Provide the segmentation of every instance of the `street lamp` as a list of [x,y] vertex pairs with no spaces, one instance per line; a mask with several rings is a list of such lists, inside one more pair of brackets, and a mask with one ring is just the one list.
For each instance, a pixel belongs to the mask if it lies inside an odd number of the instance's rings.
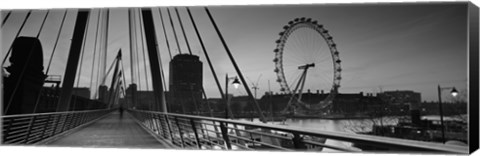
[[232,83],[235,89],[239,89],[238,88],[240,84],[240,83],[237,77],[235,77],[233,82]]
[[232,85],[233,85],[235,89],[239,89],[238,88],[240,84],[240,83],[237,77],[236,76],[234,77],[228,77],[228,74],[226,74],[225,81],[226,85],[225,83],[225,98],[226,106],[225,113],[226,111],[225,118],[228,119],[229,104],[228,99],[228,86],[229,84],[228,85],[229,80],[233,80]]
[[451,92],[450,92],[453,97],[456,97],[458,94],[458,92],[455,87],[443,87],[443,88],[438,85],[438,95],[439,101],[438,99],[439,107],[440,119],[442,134],[442,142],[445,143],[445,130],[443,118],[443,110],[442,105],[441,92],[444,90],[450,90],[451,88]]

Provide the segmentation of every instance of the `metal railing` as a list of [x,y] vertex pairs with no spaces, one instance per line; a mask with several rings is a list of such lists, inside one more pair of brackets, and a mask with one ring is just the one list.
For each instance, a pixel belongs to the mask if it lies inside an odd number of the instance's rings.
[[45,113],[33,114],[11,115],[1,117],[2,121],[2,144],[9,144],[13,145],[18,144],[22,145],[27,144],[33,144],[46,139],[57,135],[74,128],[88,123],[105,115],[114,110],[110,109],[106,109],[102,110],[95,110],[81,111],[63,112]]
[[[372,151],[405,152],[453,153],[468,153],[468,147],[400,139],[358,134],[322,131],[316,131],[299,128],[295,128],[278,125],[257,123],[224,119],[187,115],[138,110],[128,110],[129,113],[144,127],[158,137],[168,140],[175,145],[181,148],[203,149],[246,150],[277,150],[296,151],[300,150],[311,151],[338,151],[349,152]],[[355,147],[363,147],[363,149]],[[365,147],[369,147],[367,151]]]

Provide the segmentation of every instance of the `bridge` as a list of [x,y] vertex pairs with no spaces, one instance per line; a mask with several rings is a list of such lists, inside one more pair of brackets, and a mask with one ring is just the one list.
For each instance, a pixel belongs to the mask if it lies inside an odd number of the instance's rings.
[[[130,71],[124,70],[121,50],[117,53],[109,69],[106,68],[109,21],[109,9],[68,9],[63,13],[58,11],[6,11],[3,15],[2,32],[15,32],[2,65],[7,67],[2,72],[4,91],[2,117],[2,145],[25,145],[91,147],[117,147],[167,149],[208,149],[231,150],[269,150],[292,151],[336,151],[351,152],[374,151],[447,153],[466,154],[469,147],[356,134],[312,130],[269,124],[253,96],[213,17],[208,8],[204,8],[238,76],[255,108],[262,123],[232,120],[230,107],[225,109],[226,118],[219,118],[195,115],[185,105],[190,102],[197,106],[206,96],[203,86],[193,83],[187,86],[187,92],[180,86],[170,86],[174,99],[166,99],[165,77],[158,45],[167,45],[170,58],[173,60],[169,45],[176,45],[182,55],[175,29],[173,33],[176,43],[169,40],[164,26],[169,23],[164,21],[161,9],[147,8],[127,8],[130,38]],[[50,63],[44,73],[43,68],[43,54],[42,43],[48,43],[41,39],[41,32],[50,14],[63,18],[57,37],[53,40],[54,44],[48,60],[52,60],[55,53],[65,19],[69,14],[70,21],[75,21],[69,50],[63,77],[49,75]],[[93,58],[90,77],[90,88],[96,92],[83,97],[74,90],[79,87],[82,74],[87,38],[92,21],[97,21],[93,45]],[[220,94],[228,105],[227,95],[224,95],[215,71],[189,8],[186,8],[197,39],[207,60]],[[27,22],[32,16],[43,17],[36,35],[26,37],[20,35],[24,27],[35,22]],[[141,83],[147,83],[144,87],[152,88],[152,101],[145,105],[140,105],[137,88],[143,87]],[[148,61],[151,79],[147,80],[148,76],[146,64],[144,76],[140,76],[140,53],[143,52],[144,63]],[[188,54],[192,55],[178,9],[174,7],[188,50]],[[157,40],[156,27],[157,23],[162,23],[165,44]],[[9,28],[8,21],[18,21],[18,29]],[[172,29],[174,29],[170,8],[166,8]],[[132,82],[128,88],[125,76],[129,71],[132,76],[128,79]],[[330,144],[331,140],[339,144]],[[195,10],[200,12],[203,8]],[[98,57],[97,63],[94,56]],[[141,78],[147,79],[142,82]]]
[[114,109],[105,109],[105,110],[61,112],[3,116],[2,145],[22,145],[84,147],[118,147],[164,149],[206,149],[239,150],[315,151],[344,152],[361,152],[361,149],[326,144],[325,140],[334,140],[345,144],[366,145],[370,147],[369,151],[447,153],[463,154],[468,153],[467,147],[381,137],[346,133],[308,130],[297,128],[289,128],[279,125],[267,124],[188,115],[139,110],[128,110],[123,114]]

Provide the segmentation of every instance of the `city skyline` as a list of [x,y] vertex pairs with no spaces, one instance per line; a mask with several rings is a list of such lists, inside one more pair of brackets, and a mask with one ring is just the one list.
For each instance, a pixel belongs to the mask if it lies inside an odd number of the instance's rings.
[[[268,80],[270,80],[270,87],[273,92],[280,92],[274,71],[274,56],[275,42],[282,27],[295,18],[306,17],[316,20],[326,28],[333,37],[339,51],[342,62],[342,79],[338,93],[377,92],[391,90],[411,90],[422,93],[422,101],[437,101],[436,85],[455,87],[461,92],[466,90],[467,82],[467,18],[465,8],[458,4],[438,3],[414,3],[412,4],[387,4],[295,5],[225,6],[219,7],[213,6],[209,8],[232,53],[245,77],[255,82],[260,75],[258,98],[269,89]],[[202,7],[190,7],[194,17],[223,88],[225,74],[232,76],[236,75],[205,12]],[[111,63],[118,50],[122,50],[126,75],[130,75],[127,13],[126,8],[111,8],[107,66]],[[220,97],[215,84],[184,7],[178,7],[193,54],[199,55],[204,65],[204,86],[208,97]],[[73,28],[75,9],[70,9],[67,18],[62,36],[64,40],[60,43],[52,65],[51,74],[62,74],[69,47],[68,38]],[[64,9],[56,9],[51,12],[50,22],[53,26],[45,27],[40,37],[44,51],[44,65],[48,60]],[[164,72],[168,83],[168,69],[169,55],[166,48],[162,28],[158,20],[158,8],[154,8],[155,25]],[[18,29],[18,25],[25,13],[12,14],[12,23],[7,23],[2,30],[2,44],[7,45],[16,31],[4,31],[3,29]],[[85,63],[79,87],[88,87],[90,76],[91,63]],[[187,48],[184,44],[184,39],[179,29],[174,9],[170,8],[175,25],[182,52],[187,54]],[[25,27],[20,35],[34,35],[39,26]],[[43,18],[45,11],[33,14],[30,23],[39,23]],[[173,41],[173,35],[169,31],[170,49],[175,53],[176,45]],[[91,12],[91,26],[95,26],[96,10]],[[245,90],[232,90],[228,92],[238,95],[245,95]],[[94,27],[90,27],[88,37],[93,38]],[[92,56],[85,55],[86,62],[92,62]],[[170,28],[170,23],[164,18],[166,28]],[[92,49],[93,43],[86,43],[86,47]],[[166,9],[162,7],[163,16],[166,17]],[[4,53],[9,46],[1,46]],[[250,88],[254,86],[248,80]],[[92,53],[87,48],[86,54]],[[140,87],[145,89],[145,82]],[[128,76],[126,82],[130,83]],[[139,70],[144,71],[143,66]]]

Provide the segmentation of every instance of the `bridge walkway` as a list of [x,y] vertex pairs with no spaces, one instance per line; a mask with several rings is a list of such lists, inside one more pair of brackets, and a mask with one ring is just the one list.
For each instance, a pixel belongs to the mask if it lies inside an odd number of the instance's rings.
[[70,133],[53,140],[46,144],[52,146],[85,147],[97,147],[134,148],[148,148],[152,149],[154,148],[158,149],[175,148],[175,147],[163,140],[157,139],[135,122],[133,118],[128,113],[124,112],[122,117],[119,112],[113,112],[101,119],[89,125],[80,128]]

